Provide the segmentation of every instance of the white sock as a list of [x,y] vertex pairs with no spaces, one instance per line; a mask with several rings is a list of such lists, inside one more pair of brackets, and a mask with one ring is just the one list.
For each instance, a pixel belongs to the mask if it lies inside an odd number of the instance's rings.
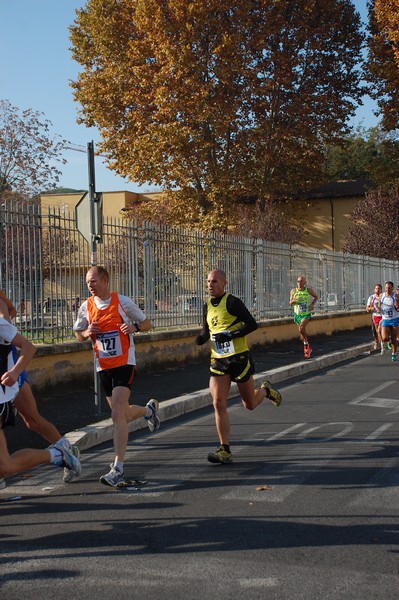
[[124,465],[123,461],[115,461],[114,464],[114,468],[118,469],[121,473],[123,473],[123,469]]
[[153,410],[150,408],[152,407],[146,406],[146,413],[145,418],[148,419],[152,417],[153,415]]

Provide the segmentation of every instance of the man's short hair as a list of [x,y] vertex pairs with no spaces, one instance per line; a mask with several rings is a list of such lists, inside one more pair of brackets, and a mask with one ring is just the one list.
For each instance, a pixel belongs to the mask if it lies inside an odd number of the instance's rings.
[[107,283],[109,282],[109,274],[106,268],[101,266],[93,265],[95,266],[90,267],[88,271],[96,270],[100,278],[106,279]]

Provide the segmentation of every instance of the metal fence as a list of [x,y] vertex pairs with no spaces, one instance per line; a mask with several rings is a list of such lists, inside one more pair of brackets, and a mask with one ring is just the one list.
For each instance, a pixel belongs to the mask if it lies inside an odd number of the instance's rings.
[[[206,276],[211,268],[220,268],[227,273],[229,291],[242,299],[258,321],[290,315],[289,294],[299,274],[305,275],[310,286],[318,293],[320,300],[316,305],[318,312],[347,311],[362,308],[376,283],[389,279],[399,283],[399,262],[269,242],[264,240],[211,233],[205,234],[195,230],[169,227],[147,223],[143,225],[121,219],[110,219],[104,221],[103,242],[97,246],[97,262],[109,270],[111,288],[131,297],[154,323],[156,329],[183,328],[199,324],[202,319],[202,305],[206,295]],[[16,323],[22,333],[37,343],[61,341],[73,338],[72,328],[79,305],[88,295],[85,280],[86,271],[90,265],[90,245],[77,230],[74,216],[64,207],[49,209],[43,215],[39,205],[20,202],[5,202],[0,208],[1,245],[0,286],[17,308]]]

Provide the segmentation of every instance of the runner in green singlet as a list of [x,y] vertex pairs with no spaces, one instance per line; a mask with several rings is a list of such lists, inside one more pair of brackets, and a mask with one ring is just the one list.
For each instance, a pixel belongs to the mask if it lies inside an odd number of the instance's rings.
[[316,300],[319,298],[312,288],[306,286],[306,280],[304,276],[299,276],[297,280],[298,287],[291,289],[289,305],[294,307],[294,321],[298,327],[300,338],[304,345],[304,357],[308,360],[312,351],[310,347],[306,330],[307,325],[309,322]]

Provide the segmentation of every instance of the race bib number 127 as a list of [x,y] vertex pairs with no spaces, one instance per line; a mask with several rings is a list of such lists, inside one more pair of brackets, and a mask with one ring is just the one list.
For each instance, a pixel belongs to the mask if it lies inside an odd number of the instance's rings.
[[122,354],[122,350],[119,332],[117,331],[110,331],[102,333],[96,335],[97,345],[99,354],[99,358],[109,358],[119,356]]

